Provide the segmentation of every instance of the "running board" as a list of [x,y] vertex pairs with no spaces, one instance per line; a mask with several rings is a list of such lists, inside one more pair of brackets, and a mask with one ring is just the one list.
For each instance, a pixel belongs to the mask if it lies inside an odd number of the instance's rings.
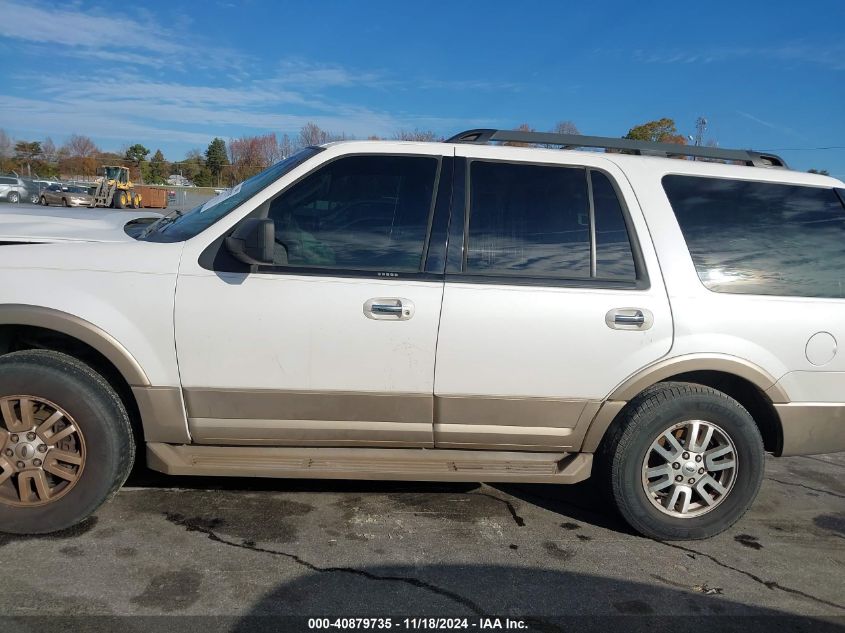
[[171,475],[241,476],[251,477],[434,481],[552,483],[568,484],[583,481],[591,475],[592,454],[481,451],[442,449],[386,448],[319,448],[176,445],[157,443],[147,443],[147,463],[150,468]]

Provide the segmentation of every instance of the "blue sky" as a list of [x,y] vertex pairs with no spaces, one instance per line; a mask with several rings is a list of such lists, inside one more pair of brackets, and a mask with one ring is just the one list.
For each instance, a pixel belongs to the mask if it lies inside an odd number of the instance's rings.
[[103,3],[0,0],[0,126],[15,138],[64,140],[70,133],[88,134],[105,150],[140,142],[178,161],[191,147],[205,148],[210,138],[273,132],[294,134],[308,120],[332,131],[363,137],[417,127],[448,135],[470,127],[514,127],[524,121],[541,130],[570,119],[586,134],[621,136],[634,124],[665,116],[674,118],[683,134],[692,134],[696,117],[703,114],[710,123],[708,135],[722,146],[777,150],[797,169],[823,168],[845,179],[845,149],[809,151],[788,148],[845,147],[845,2],[631,2],[475,2],[319,1],[297,2],[162,1]]

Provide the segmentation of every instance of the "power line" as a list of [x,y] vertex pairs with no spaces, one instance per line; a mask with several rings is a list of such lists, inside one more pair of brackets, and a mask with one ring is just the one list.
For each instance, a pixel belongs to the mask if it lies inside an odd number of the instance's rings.
[[845,146],[825,146],[827,147],[803,148],[772,148],[768,151],[807,151],[830,150],[838,150],[845,149]]

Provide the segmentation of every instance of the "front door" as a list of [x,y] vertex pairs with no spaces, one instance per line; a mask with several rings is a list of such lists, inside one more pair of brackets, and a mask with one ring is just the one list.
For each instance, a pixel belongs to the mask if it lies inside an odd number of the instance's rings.
[[[610,161],[588,152],[548,152],[539,163],[526,162],[523,149],[459,147],[456,154],[465,156],[466,218],[464,234],[451,234],[438,349],[435,389],[435,444],[440,447],[551,450],[578,448],[585,428],[603,400],[630,375],[670,351],[673,328],[668,301],[648,232],[632,191],[620,170]],[[456,168],[455,189],[460,187]]]
[[[251,215],[274,219],[276,244],[275,264],[249,272],[230,271],[216,263],[210,266],[190,244],[183,257],[176,298],[176,344],[191,433],[195,442],[213,444],[312,446],[432,446],[433,379],[436,341],[443,287],[442,275],[426,273],[424,263],[442,156],[431,153],[342,155],[336,146],[320,154],[321,165],[257,207]],[[223,256],[209,259],[226,262]]]

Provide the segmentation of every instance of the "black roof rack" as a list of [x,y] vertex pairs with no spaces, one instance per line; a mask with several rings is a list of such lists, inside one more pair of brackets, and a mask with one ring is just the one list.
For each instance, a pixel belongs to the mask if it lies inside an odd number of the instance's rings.
[[787,168],[785,161],[777,155],[747,150],[730,149],[651,142],[620,138],[575,135],[544,132],[530,132],[515,130],[475,129],[460,133],[444,141],[451,143],[487,144],[493,142],[512,142],[551,145],[560,145],[564,149],[585,147],[618,150],[633,154],[662,157],[681,156],[689,156],[739,162],[749,166]]

